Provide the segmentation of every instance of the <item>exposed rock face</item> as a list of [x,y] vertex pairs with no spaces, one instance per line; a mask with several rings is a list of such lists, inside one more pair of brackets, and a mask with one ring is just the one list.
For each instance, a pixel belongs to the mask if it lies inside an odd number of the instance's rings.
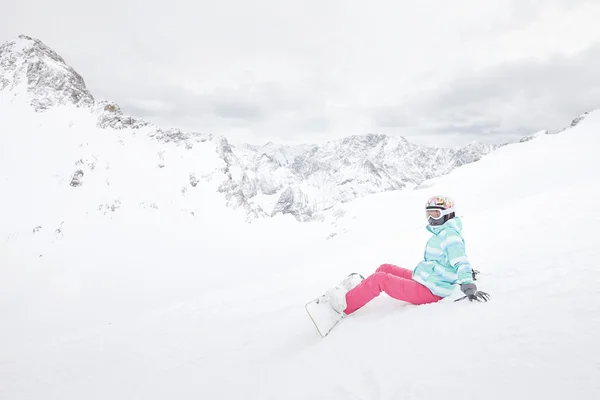
[[553,134],[558,134],[568,130],[576,126],[588,116],[590,113],[589,111],[580,115],[572,120],[571,124],[556,132],[552,133],[546,130],[542,130],[535,133],[531,135],[522,137],[520,140],[521,143],[529,141],[544,135]]
[[27,92],[30,96],[32,106],[37,110],[43,110],[53,106],[70,103],[75,105],[88,106],[93,104],[94,98],[88,90],[82,77],[72,68],[55,52],[39,40],[21,34],[16,40],[10,41],[0,46],[0,90],[7,89]]
[[574,127],[577,125],[586,118],[589,114],[589,112],[586,112],[576,118],[571,122],[570,126],[566,127],[560,131],[558,133],[562,132],[566,130]]
[[531,135],[525,136],[521,138],[519,142],[523,143],[544,135],[548,134],[550,133],[546,130],[541,130]]
[[[410,184],[417,185],[428,179],[449,173],[455,168],[478,160],[484,155],[496,149],[500,145],[473,144],[457,149],[436,148],[412,144],[403,138],[369,134],[349,137],[319,145],[279,146],[270,143],[264,146],[246,145],[237,149],[225,142],[219,151],[229,168],[240,172],[222,187],[222,191],[235,198],[238,204],[254,204],[271,216],[281,213],[294,215],[297,219],[310,219],[315,213],[368,194],[391,190],[400,190]],[[265,201],[269,196],[277,199]]]
[[[203,180],[226,177],[217,188],[231,208],[244,207],[248,220],[288,213],[300,220],[309,220],[321,211],[365,195],[386,191],[403,189],[410,185],[418,185],[428,179],[449,173],[455,168],[477,161],[486,154],[496,149],[500,145],[473,144],[457,149],[437,148],[412,144],[404,138],[376,134],[356,135],[318,145],[283,146],[271,143],[261,146],[248,145],[234,146],[224,137],[156,127],[142,119],[123,115],[119,106],[113,102],[96,100],[86,88],[83,78],[55,52],[39,40],[20,35],[17,39],[0,46],[0,90],[9,90],[18,95],[24,95],[36,111],[44,111],[53,106],[69,104],[89,108],[91,113],[97,117],[96,125],[101,128],[143,132],[157,141],[176,144],[189,149],[201,142],[211,142],[215,147],[214,157],[222,160],[219,168],[212,173],[187,178],[193,187]],[[83,172],[73,175],[72,186],[77,187],[83,184]]]
[[94,106],[95,113],[99,114],[97,122],[97,126],[101,128],[126,129],[138,129],[149,125],[148,122],[138,118],[135,118],[123,115],[123,114],[119,106],[115,103],[104,101],[97,102]]

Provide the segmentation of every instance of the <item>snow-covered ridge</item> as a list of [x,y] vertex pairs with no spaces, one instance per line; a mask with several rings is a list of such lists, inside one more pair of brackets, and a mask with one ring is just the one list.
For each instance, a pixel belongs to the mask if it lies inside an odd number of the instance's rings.
[[[114,140],[125,140],[133,135],[144,135],[161,143],[173,145],[180,151],[188,151],[199,145],[203,146],[202,155],[207,145],[213,149],[210,153],[216,160],[210,164],[220,166],[210,172],[204,171],[200,174],[188,170],[182,180],[194,175],[194,180],[219,182],[215,190],[221,193],[227,205],[234,208],[243,207],[249,220],[289,213],[299,220],[308,220],[322,217],[323,211],[365,195],[417,186],[429,179],[447,174],[456,168],[479,160],[485,155],[505,145],[473,144],[460,148],[438,148],[412,144],[404,138],[375,134],[352,136],[318,145],[283,146],[271,143],[261,146],[250,145],[234,146],[225,137],[202,133],[160,128],[142,119],[124,115],[117,103],[95,99],[86,87],[83,78],[55,52],[39,40],[21,34],[16,40],[10,41],[0,47],[0,93],[8,94],[11,99],[25,99],[37,112],[44,112],[55,106],[73,105],[80,109],[88,109],[90,113],[90,129],[98,128],[120,132]],[[80,171],[86,175],[81,177],[82,184],[97,170]],[[108,153],[100,158],[111,158]],[[72,185],[75,190],[82,185]]]
[[[401,189],[417,185],[430,178],[446,174],[459,166],[479,160],[482,156],[496,149],[497,145],[474,144],[458,149],[446,149],[415,145],[402,138],[370,134],[358,136],[352,136],[319,145],[281,146],[270,143],[264,146],[245,146],[231,150],[235,156],[229,163],[239,165],[242,172],[236,181],[225,189],[231,201],[248,202],[270,215],[281,213],[294,215],[300,219],[308,218],[339,203],[343,203],[368,194]],[[272,208],[268,201],[270,195],[276,200]]]
[[[600,195],[596,164],[600,135],[600,109],[562,135],[544,135],[522,144],[506,146],[475,163],[464,166],[417,189],[378,193],[336,207],[346,210],[347,233],[324,241],[326,223],[299,224],[282,216],[250,224],[221,219],[230,213],[218,192],[198,194],[207,185],[187,183],[187,196],[173,196],[204,157],[215,162],[213,142],[205,141],[187,149],[124,131],[85,130],[85,111],[76,108],[74,126],[39,132],[35,128],[58,109],[32,115],[10,135],[0,135],[0,321],[0,399],[148,399],[342,400],[353,399],[432,399],[461,400],[478,395],[486,400],[596,400],[600,391],[598,333],[600,326],[600,297],[594,295],[600,282],[598,227],[600,215],[585,205]],[[353,271],[367,276],[384,262],[412,269],[421,259],[429,233],[424,229],[423,200],[433,193],[451,193],[463,219],[468,258],[481,273],[475,284],[493,297],[487,304],[452,301],[462,295],[458,286],[452,296],[438,303],[416,306],[382,295],[339,324],[325,340],[319,337],[303,306]],[[86,170],[82,185],[72,189],[54,164],[58,163],[71,172],[75,158],[93,152],[78,165]],[[215,208],[194,217],[178,212],[184,199],[205,205],[212,194]],[[1,234],[12,219],[19,223],[29,218],[28,231],[7,238]],[[100,211],[79,208],[102,198],[107,201]],[[64,155],[61,139],[72,145],[72,153]],[[223,164],[202,166],[205,171],[224,168]],[[162,203],[153,188],[175,207]],[[125,194],[119,202],[106,195]],[[71,137],[58,129],[74,130]],[[84,142],[71,140],[81,133]]]
[[0,46],[0,90],[8,89],[17,92],[25,91],[29,94],[32,106],[37,110],[42,110],[50,107],[69,103],[84,106],[92,105],[94,101],[92,94],[87,90],[83,78],[72,68],[66,64],[62,57],[39,40],[21,34],[17,39],[8,42]]

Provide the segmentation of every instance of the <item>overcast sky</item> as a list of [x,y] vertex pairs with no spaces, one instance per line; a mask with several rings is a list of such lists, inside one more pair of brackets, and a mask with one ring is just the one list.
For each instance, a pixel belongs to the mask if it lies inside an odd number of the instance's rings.
[[267,0],[168,0],[105,0],[92,2],[77,0],[8,0],[0,16],[0,42],[9,40],[21,34],[37,37],[54,49],[83,76],[94,97],[116,101],[125,112],[164,126],[226,135],[234,142],[264,143],[269,140],[282,143],[320,142],[352,134],[381,133],[406,136],[412,141],[444,145],[460,145],[475,140],[494,142],[509,140],[541,129],[558,130],[584,111],[600,107],[600,0],[301,0],[297,1]]

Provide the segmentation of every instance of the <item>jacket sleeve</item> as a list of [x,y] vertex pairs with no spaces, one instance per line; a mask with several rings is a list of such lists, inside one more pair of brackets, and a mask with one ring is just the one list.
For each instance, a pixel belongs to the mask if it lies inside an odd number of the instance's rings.
[[445,253],[448,261],[457,277],[455,283],[462,284],[473,283],[472,272],[471,265],[467,257],[464,240],[457,232],[450,230],[444,239],[441,244],[442,249]]

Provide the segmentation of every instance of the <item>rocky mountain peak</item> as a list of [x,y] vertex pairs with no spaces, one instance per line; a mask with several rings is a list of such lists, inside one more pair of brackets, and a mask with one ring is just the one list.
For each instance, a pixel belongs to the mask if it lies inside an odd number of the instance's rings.
[[74,104],[80,106],[86,106],[94,103],[94,98],[87,89],[84,80],[73,68],[66,64],[65,60],[53,50],[38,39],[23,35],[0,46],[0,90],[12,90],[17,95],[27,94],[33,107],[38,111],[57,105],[68,104]]
[[[405,138],[373,133],[350,136],[319,144],[283,145],[270,143],[260,146],[250,144],[235,146],[222,136],[160,128],[142,119],[124,115],[117,103],[95,99],[87,89],[82,77],[53,50],[37,39],[23,35],[0,46],[0,90],[25,98],[38,112],[57,105],[70,104],[88,108],[97,118],[96,126],[105,129],[130,130],[134,134],[140,130],[156,141],[192,150],[196,145],[214,147],[213,157],[219,161],[211,172],[203,172],[199,178],[190,170],[190,184],[193,188],[201,180],[218,182],[215,190],[223,194],[226,204],[233,208],[243,207],[249,220],[281,214],[289,214],[302,221],[321,218],[320,214],[338,205],[366,195],[416,186],[431,178],[446,174],[464,164],[475,162],[501,145],[474,144],[455,149],[438,148],[413,144]],[[74,175],[74,187],[81,186],[79,170]],[[159,168],[165,167],[161,150]]]

